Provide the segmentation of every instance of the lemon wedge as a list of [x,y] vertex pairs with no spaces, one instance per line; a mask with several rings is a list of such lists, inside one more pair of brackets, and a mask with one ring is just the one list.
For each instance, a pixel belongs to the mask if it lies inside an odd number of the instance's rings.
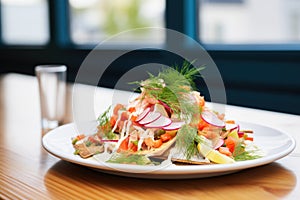
[[210,151],[206,157],[206,158],[215,163],[222,164],[234,163],[235,162],[234,159],[231,158],[225,155],[220,153],[220,152],[216,150],[211,150],[213,151]]
[[203,157],[207,157],[208,154],[213,150],[210,146],[203,143],[198,143],[197,148],[200,153],[201,153]]
[[228,137],[232,137],[237,140],[239,139],[238,133],[237,129],[235,129],[231,131],[228,135]]
[[197,147],[198,151],[202,154],[202,156],[215,163],[222,164],[233,163],[235,162],[234,159],[231,158],[225,155],[220,153],[219,151],[215,150],[208,145],[207,145],[204,143],[198,143]]

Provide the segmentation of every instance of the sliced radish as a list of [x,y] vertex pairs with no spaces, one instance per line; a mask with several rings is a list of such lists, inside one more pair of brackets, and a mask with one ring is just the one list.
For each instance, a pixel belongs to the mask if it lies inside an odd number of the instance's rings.
[[146,115],[150,112],[150,107],[148,107],[136,118],[136,122],[138,122],[143,119],[144,119]]
[[101,142],[118,142],[120,140],[114,139],[101,139]]
[[173,122],[169,125],[162,128],[167,131],[177,130],[183,126],[184,124],[184,122]]
[[147,128],[161,128],[167,126],[169,126],[172,122],[172,120],[170,118],[162,116],[159,117],[159,118],[153,121],[152,122],[145,125],[143,125]]
[[206,122],[211,125],[222,128],[226,127],[225,126],[225,122],[221,120],[217,117],[217,115],[210,111],[206,110],[204,110],[201,114],[201,118]]
[[224,144],[224,140],[220,138],[216,144],[215,143],[214,149],[218,149],[220,147]]
[[238,124],[226,123],[225,128],[227,130],[229,130],[229,132],[234,131],[232,130],[237,129],[238,133],[240,128]]
[[148,112],[148,113],[143,119],[138,122],[140,125],[145,125],[150,123],[156,120],[161,117],[161,114],[156,112]]
[[244,137],[245,133],[243,132],[238,132],[238,134],[239,138],[240,138]]

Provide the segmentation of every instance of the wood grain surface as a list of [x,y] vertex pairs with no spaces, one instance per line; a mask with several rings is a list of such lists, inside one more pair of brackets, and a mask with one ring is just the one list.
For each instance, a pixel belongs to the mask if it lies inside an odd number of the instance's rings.
[[[42,131],[40,125],[40,114],[37,83],[34,77],[15,74],[2,75],[0,82],[0,199],[7,199],[156,199],[239,199],[263,200],[278,199],[300,199],[300,166],[300,152],[298,147],[288,156],[268,165],[244,170],[233,174],[201,179],[167,180],[157,180],[130,178],[107,174],[61,160],[47,153],[41,146],[41,139]],[[300,117],[298,116],[238,107],[231,107],[233,116],[238,117],[243,116],[245,120],[250,120],[251,116],[258,116],[265,119],[264,123],[279,129],[286,129],[300,144]],[[68,114],[65,121],[66,123],[72,120],[70,103],[70,97],[68,103]]]

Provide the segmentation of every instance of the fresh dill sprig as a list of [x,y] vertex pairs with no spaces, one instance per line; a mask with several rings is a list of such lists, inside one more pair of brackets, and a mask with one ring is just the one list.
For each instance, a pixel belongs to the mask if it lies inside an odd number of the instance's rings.
[[102,137],[104,137],[108,139],[116,139],[116,134],[112,132],[112,128],[110,124],[110,113],[111,106],[109,106],[97,119],[97,120],[99,123],[98,129],[101,136]]
[[126,153],[114,153],[109,160],[105,161],[109,163],[127,164],[142,165],[157,165],[160,163],[154,162],[151,160],[145,155],[134,154]]
[[100,126],[104,126],[105,125],[109,122],[110,118],[109,116],[109,112],[111,108],[111,106],[110,106],[97,118],[97,122],[98,121]]
[[235,156],[234,155],[234,160],[237,161],[253,160],[256,159],[263,157],[260,155],[255,154],[255,152],[251,152],[245,151],[240,154]]
[[190,64],[189,62],[185,60],[181,68],[177,65],[176,64],[175,68],[179,73],[183,75],[185,79],[189,82],[193,89],[196,87],[194,82],[195,78],[200,77],[202,77],[201,76],[200,72],[206,67],[202,66],[201,66],[197,68],[193,67],[192,66],[195,61],[192,61]]
[[187,125],[182,126],[177,133],[176,143],[175,148],[180,152],[182,152],[186,159],[190,161],[191,157],[195,155],[197,151],[196,140],[198,139],[196,139],[198,135],[197,134],[197,129],[192,127],[191,126],[186,124]]
[[139,85],[145,93],[144,94],[159,100],[167,104],[172,110],[176,114],[186,121],[190,120],[191,116],[196,112],[200,112],[197,106],[193,101],[190,96],[191,92],[193,91],[195,86],[194,79],[198,76],[200,76],[200,71],[204,68],[195,68],[189,63],[186,60],[181,67],[178,66],[165,68],[156,76],[150,73],[149,74],[149,78],[143,81],[133,83]]
[[249,151],[250,150],[246,150],[246,148],[244,144],[240,143],[235,147],[235,149],[233,153],[234,160],[237,161],[253,160],[255,159],[263,157],[257,153],[260,151],[258,149],[254,149]]

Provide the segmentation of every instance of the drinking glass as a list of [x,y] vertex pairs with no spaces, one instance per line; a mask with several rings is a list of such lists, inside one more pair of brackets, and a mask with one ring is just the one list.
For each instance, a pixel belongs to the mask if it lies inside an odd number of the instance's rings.
[[37,65],[35,69],[36,76],[38,80],[39,92],[40,99],[41,117],[41,121],[42,129],[46,130],[55,128],[62,124],[65,116],[66,98],[66,75],[67,67],[64,65]]

